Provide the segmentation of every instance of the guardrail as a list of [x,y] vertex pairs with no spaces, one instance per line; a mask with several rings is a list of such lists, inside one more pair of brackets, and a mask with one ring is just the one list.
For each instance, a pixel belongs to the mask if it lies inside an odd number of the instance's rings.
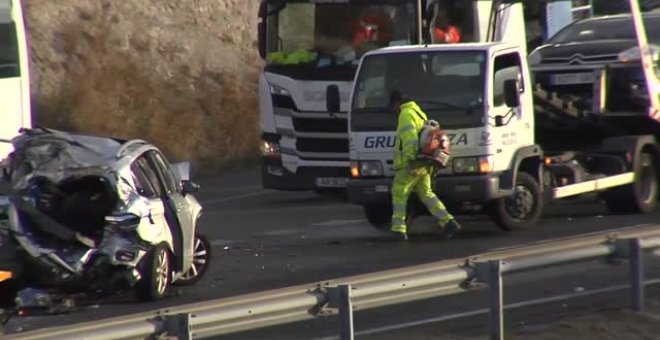
[[611,257],[629,259],[632,308],[639,311],[644,308],[643,250],[660,248],[660,225],[646,225],[542,242],[526,246],[501,250],[469,257],[333,280],[317,283],[174,307],[116,318],[8,335],[5,339],[19,339],[46,340],[83,338],[88,339],[130,339],[160,336],[172,336],[181,339],[203,338],[339,314],[339,331],[341,339],[353,339],[353,312],[400,303],[465,292],[475,283],[487,283],[489,291],[490,327],[491,339],[504,339],[502,275],[574,262]]

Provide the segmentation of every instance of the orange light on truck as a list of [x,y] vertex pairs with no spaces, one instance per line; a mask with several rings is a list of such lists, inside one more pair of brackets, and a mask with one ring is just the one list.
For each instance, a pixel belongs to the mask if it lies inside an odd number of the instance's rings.
[[0,282],[2,282],[10,279],[13,277],[13,273],[8,271],[0,271]]
[[357,163],[351,163],[351,176],[354,178],[356,178],[360,176],[360,171]]
[[481,173],[488,173],[492,171],[491,157],[480,157],[479,160],[479,169]]

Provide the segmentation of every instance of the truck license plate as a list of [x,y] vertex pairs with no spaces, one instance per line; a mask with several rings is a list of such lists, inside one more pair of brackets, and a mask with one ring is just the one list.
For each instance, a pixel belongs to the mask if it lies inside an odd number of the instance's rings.
[[346,183],[348,182],[348,178],[325,177],[324,177],[321,177],[316,179],[316,183],[317,187],[324,187],[341,188],[346,187]]
[[551,81],[553,85],[562,85],[585,84],[592,84],[595,78],[593,73],[569,73],[565,74],[558,74],[552,75]]

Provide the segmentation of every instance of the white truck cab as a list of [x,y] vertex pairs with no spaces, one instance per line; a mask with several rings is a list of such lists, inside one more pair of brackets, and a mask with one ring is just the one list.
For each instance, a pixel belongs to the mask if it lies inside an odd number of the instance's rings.
[[[437,120],[450,137],[453,159],[450,166],[438,172],[433,185],[438,196],[451,206],[461,206],[469,204],[481,204],[517,194],[521,204],[536,204],[532,196],[541,194],[518,188],[524,192],[516,192],[514,169],[523,166],[540,183],[541,148],[535,144],[532,94],[519,96],[519,103],[506,103],[504,90],[506,86],[515,86],[518,93],[523,94],[532,90],[524,49],[506,43],[484,43],[479,44],[440,45],[387,48],[368,53],[364,58],[358,70],[349,113],[350,156],[353,176],[347,187],[350,201],[362,205],[371,224],[385,224],[389,223],[390,187],[394,172],[392,161],[397,115],[387,104],[390,92],[394,90],[402,90],[418,103],[431,119]],[[536,213],[535,207],[520,206],[519,220],[535,219],[539,216],[523,216]]]
[[0,0],[0,136],[0,162],[12,151],[12,146],[8,141],[17,135],[20,128],[31,128],[31,110],[29,64],[27,38],[23,15],[21,0]]

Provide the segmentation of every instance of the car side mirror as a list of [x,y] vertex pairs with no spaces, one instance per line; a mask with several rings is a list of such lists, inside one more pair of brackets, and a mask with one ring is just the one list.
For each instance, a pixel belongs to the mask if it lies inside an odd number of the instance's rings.
[[329,85],[326,90],[326,108],[329,113],[336,113],[340,111],[340,100],[339,89],[337,85]]
[[505,80],[503,84],[505,100],[505,104],[510,108],[514,108],[519,106],[520,104],[518,81],[514,79],[508,79],[510,80]]
[[182,186],[182,193],[185,194],[198,192],[200,188],[199,184],[193,181],[189,180],[184,180],[181,182]]

